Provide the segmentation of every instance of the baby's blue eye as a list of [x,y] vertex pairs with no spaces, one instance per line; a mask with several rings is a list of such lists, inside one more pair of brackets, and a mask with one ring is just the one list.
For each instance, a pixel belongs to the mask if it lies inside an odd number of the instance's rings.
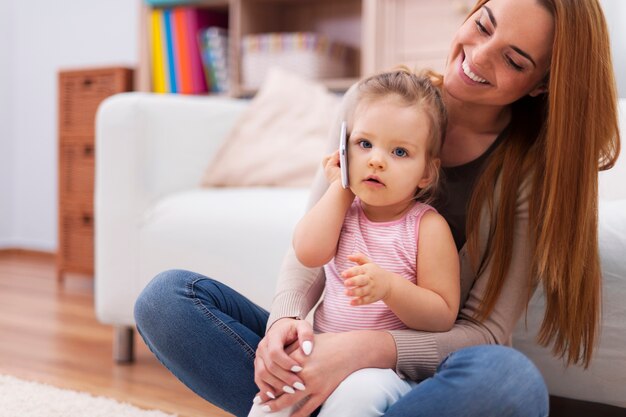
[[401,148],[397,148],[393,150],[393,154],[396,156],[401,157],[403,157],[407,156],[407,152],[405,149]]
[[362,148],[366,148],[368,149],[372,147],[372,145],[369,141],[365,140],[361,140],[359,143]]

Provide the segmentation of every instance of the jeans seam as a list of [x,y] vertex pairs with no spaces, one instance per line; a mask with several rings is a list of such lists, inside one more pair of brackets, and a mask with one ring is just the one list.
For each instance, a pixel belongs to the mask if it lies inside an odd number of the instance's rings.
[[206,280],[206,278],[199,278],[187,283],[187,291],[194,304],[201,312],[227,335],[241,346],[244,350],[248,357],[253,359],[255,356],[255,350],[229,326],[209,310],[195,294],[194,287],[196,283],[202,280]]

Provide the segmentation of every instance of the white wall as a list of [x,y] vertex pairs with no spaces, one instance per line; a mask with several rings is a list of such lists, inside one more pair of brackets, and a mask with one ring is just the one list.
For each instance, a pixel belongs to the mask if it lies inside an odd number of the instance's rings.
[[618,92],[620,97],[626,98],[626,31],[625,27],[626,21],[626,1],[622,0],[600,0],[606,17],[611,39],[612,49],[612,56],[617,80]]
[[[9,30],[10,44],[0,45],[0,51],[11,49],[8,59],[2,59],[3,65],[8,64],[9,110],[2,120],[8,119],[10,126],[9,149],[13,163],[8,177],[13,186],[9,196],[11,207],[5,208],[4,192],[0,208],[10,211],[11,225],[8,236],[1,235],[8,232],[0,225],[0,240],[11,246],[42,250],[56,250],[57,222],[57,72],[62,69],[117,65],[135,66],[138,54],[137,47],[139,0],[65,0],[59,3],[46,0],[0,0],[10,5],[11,13],[5,17],[6,7],[2,8],[2,21],[11,19],[12,28],[4,30],[4,24],[0,24],[0,34]],[[6,156],[0,156],[0,164],[5,162]],[[4,191],[4,184],[0,180],[0,191]],[[3,99],[0,105],[7,106]]]
[[[100,66],[118,64],[134,66],[138,55],[137,46],[139,0],[65,0],[59,3],[46,0],[0,0],[0,247],[18,247],[56,251],[57,227],[57,73],[59,69]],[[626,18],[626,2],[622,0],[601,0],[610,28],[620,97],[626,97],[626,30],[622,29]]]
[[10,111],[11,81],[11,67],[9,58],[12,54],[12,27],[11,10],[12,0],[0,0],[0,46],[0,96],[0,248],[8,246],[10,236],[12,236],[12,206],[13,194],[12,157],[13,153]]

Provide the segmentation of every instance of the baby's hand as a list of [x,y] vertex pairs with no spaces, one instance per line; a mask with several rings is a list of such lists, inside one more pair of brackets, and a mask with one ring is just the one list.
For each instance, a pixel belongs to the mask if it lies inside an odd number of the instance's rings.
[[380,300],[384,300],[390,292],[391,282],[388,272],[369,260],[366,256],[360,253],[356,253],[348,256],[348,260],[358,263],[358,265],[346,270],[341,274],[344,279],[344,285],[346,288],[346,295],[353,297],[350,304],[354,306],[373,303]]
[[323,165],[326,178],[329,183],[332,183],[337,180],[340,180],[341,176],[340,167],[339,156],[339,152],[338,150],[323,158],[322,165]]

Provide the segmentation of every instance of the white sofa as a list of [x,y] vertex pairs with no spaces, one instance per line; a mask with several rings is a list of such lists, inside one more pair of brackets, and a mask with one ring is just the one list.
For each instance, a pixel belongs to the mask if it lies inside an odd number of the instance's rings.
[[[172,268],[190,269],[222,280],[265,308],[270,305],[281,260],[290,242],[292,228],[304,212],[309,190],[294,188],[199,188],[200,178],[214,152],[247,105],[247,101],[227,98],[125,93],[108,98],[99,108],[96,124],[96,234],[95,299],[97,316],[101,322],[116,326],[115,355],[118,361],[132,360],[133,304],[140,291],[157,272]],[[540,296],[533,299],[528,314],[529,331],[522,325],[516,330],[514,344],[538,364],[547,380],[551,394],[626,407],[626,357],[622,351],[626,343],[626,327],[624,317],[626,298],[626,268],[622,257],[626,254],[626,163],[621,163],[617,168],[601,175],[601,248],[622,248],[621,256],[614,250],[603,251],[603,266],[610,274],[606,281],[603,336],[593,364],[586,372],[573,367],[566,370],[545,350],[537,347],[533,338],[542,313]],[[620,103],[622,131],[626,131],[626,100]]]

